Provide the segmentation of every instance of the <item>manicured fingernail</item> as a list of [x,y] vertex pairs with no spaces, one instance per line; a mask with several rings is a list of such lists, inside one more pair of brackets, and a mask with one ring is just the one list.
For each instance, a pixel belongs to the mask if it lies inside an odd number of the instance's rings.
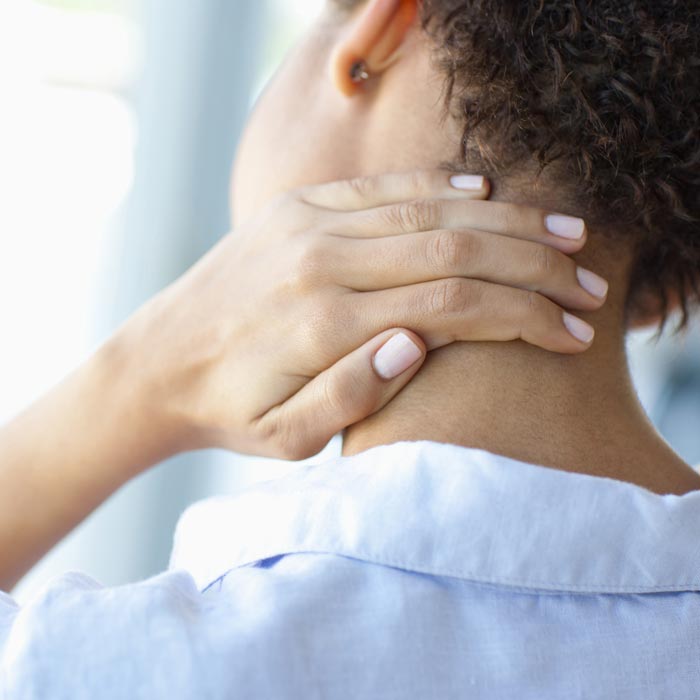
[[577,267],[577,276],[581,286],[592,295],[602,299],[606,297],[609,289],[609,285],[607,281],[598,275],[591,271],[581,267]]
[[593,339],[595,334],[593,327],[581,319],[566,312],[564,314],[564,323],[570,333],[578,340],[588,345]]
[[545,224],[549,232],[560,237],[575,240],[581,239],[585,231],[585,223],[582,219],[574,217],[553,214],[545,217]]
[[423,354],[419,347],[404,333],[399,333],[391,338],[375,355],[373,363],[376,371],[383,379],[392,379],[400,375],[414,364]]
[[463,174],[461,175],[455,175],[450,178],[451,185],[456,189],[471,191],[478,191],[484,188],[484,176],[467,175]]

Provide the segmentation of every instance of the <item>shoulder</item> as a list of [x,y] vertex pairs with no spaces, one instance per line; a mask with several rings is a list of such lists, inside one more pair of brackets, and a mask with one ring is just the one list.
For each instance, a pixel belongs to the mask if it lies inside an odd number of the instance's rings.
[[109,677],[117,668],[120,677],[149,692],[145,697],[159,697],[165,686],[178,689],[172,698],[189,697],[180,693],[192,691],[192,654],[198,647],[191,642],[207,618],[208,610],[191,577],[184,572],[171,572],[139,583],[113,588],[106,588],[90,577],[80,574],[68,574],[52,580],[31,600],[20,608],[6,595],[0,602],[0,667],[6,671],[0,678],[0,697],[41,698],[40,688],[52,688],[55,697],[76,700],[99,697],[104,700],[125,696],[124,683],[111,683]]
[[[301,554],[278,557],[235,568],[201,593],[187,571],[171,571],[139,583],[112,588],[104,587],[86,575],[68,574],[52,581],[21,609],[9,596],[0,597],[0,668],[11,670],[0,677],[0,697],[42,698],[40,688],[53,688],[56,698],[115,700],[122,697],[227,698],[239,691],[252,698],[283,697],[307,697],[310,668],[331,658],[337,667],[336,679],[362,648],[362,642],[376,635],[377,616],[382,608],[376,576],[386,583],[388,569],[349,558],[320,554]],[[109,681],[113,672],[121,679],[117,684]]]

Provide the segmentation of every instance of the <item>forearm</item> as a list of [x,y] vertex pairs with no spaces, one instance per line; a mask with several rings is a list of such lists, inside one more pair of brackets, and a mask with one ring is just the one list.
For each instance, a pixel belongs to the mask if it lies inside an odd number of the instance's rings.
[[124,483],[151,465],[170,455],[163,445],[162,427],[147,409],[140,389],[122,359],[125,355],[113,341],[50,392],[0,431],[0,588],[7,590],[54,545]]

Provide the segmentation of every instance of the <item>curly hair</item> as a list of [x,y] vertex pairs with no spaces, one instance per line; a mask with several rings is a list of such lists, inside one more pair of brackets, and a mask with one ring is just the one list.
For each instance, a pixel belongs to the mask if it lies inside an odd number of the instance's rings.
[[422,0],[422,25],[435,42],[437,64],[445,74],[447,106],[463,124],[461,163],[483,165],[487,174],[505,176],[534,161],[541,173],[550,170],[598,224],[614,224],[633,245],[634,263],[627,304],[631,315],[660,315],[665,322],[673,299],[681,302],[681,327],[687,324],[690,306],[700,302],[700,2],[696,0]]

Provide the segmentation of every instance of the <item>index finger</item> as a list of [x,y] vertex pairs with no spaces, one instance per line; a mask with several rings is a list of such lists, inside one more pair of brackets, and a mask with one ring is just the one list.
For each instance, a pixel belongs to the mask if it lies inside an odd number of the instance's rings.
[[487,179],[479,175],[457,174],[442,170],[420,170],[402,173],[394,173],[360,177],[305,187],[299,191],[300,197],[307,204],[336,211],[355,211],[375,208],[413,199],[446,199],[477,200],[489,198],[490,185]]

